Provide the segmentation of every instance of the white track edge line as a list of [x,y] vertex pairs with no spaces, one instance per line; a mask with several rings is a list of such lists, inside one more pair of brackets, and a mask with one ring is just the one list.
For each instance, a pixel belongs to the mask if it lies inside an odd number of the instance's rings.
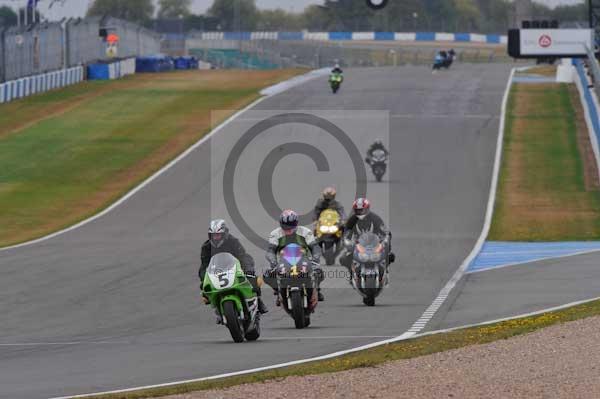
[[501,318],[483,322],[470,324],[444,329],[418,334],[415,338],[420,337],[444,333],[475,327],[499,323],[501,322],[524,318],[564,309],[595,301],[600,300],[600,296],[587,299],[581,300],[540,310],[503,318]]
[[[502,102],[501,113],[492,180],[484,224],[481,234],[472,251],[452,277],[439,293],[433,303],[426,310],[434,310],[434,315],[447,298],[450,292],[463,275],[469,264],[481,249],[489,231],[495,200],[496,189],[499,173],[507,105],[511,86],[515,72],[515,67],[510,72]],[[242,375],[316,361],[328,359],[371,348],[416,337],[422,328],[416,330],[413,325],[407,331],[397,337],[321,356],[268,366],[201,378],[134,388],[96,393],[52,398],[50,399],[74,399],[94,396],[129,392],[147,389],[158,388],[217,379]]]
[[0,252],[6,251],[33,245],[56,237],[84,226],[98,219],[107,214],[125,202],[134,195],[190,154],[210,138],[228,125],[240,115],[257,105],[269,97],[260,97],[244,108],[238,111],[205,135],[198,141],[145,180],[128,192],[118,200],[100,212],[92,216],[69,227],[39,238],[30,241],[2,248],[0,248]]
[[[503,97],[502,101],[498,135],[497,140],[495,157],[492,175],[492,179],[484,223],[481,233],[473,249],[451,278],[439,293],[437,297],[427,311],[429,311],[427,315],[424,314],[419,320],[425,320],[430,321],[441,307],[446,300],[452,290],[465,274],[469,266],[482,249],[490,229],[494,209],[496,193],[501,163],[506,116],[508,100],[513,81],[513,78],[516,70],[513,68],[510,73]],[[414,325],[410,328],[413,331],[421,325]],[[425,328],[425,325],[418,330]]]
[[474,274],[494,270],[517,266],[521,266],[531,264],[567,258],[591,254],[600,252],[600,249],[595,249],[593,250],[584,251],[571,254],[564,255],[545,258],[541,258],[523,262],[518,262],[506,264],[498,266],[492,266],[474,270],[465,272],[465,274]]
[[185,384],[232,377],[296,365],[315,361],[324,360],[367,349],[391,343],[428,336],[451,332],[463,329],[493,324],[537,315],[564,309],[598,300],[600,300],[600,297],[594,297],[557,306],[504,318],[501,318],[483,322],[470,324],[444,329],[418,334],[402,334],[401,336],[383,341],[372,343],[348,350],[341,351],[326,355],[284,363],[252,369],[200,378],[147,386],[86,394],[70,396],[54,397],[49,399],[71,399],[86,398],[94,396],[116,394]]

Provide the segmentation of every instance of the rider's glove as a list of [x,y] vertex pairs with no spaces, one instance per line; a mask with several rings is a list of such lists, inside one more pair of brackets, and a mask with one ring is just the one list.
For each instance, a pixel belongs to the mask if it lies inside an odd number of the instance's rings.
[[202,298],[203,302],[205,305],[209,305],[210,303],[210,302],[209,298],[205,295],[203,293]]

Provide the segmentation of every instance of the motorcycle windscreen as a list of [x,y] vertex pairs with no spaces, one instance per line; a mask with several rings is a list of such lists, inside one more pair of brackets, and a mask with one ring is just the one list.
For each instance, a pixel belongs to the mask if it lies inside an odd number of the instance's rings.
[[288,244],[281,252],[281,256],[286,262],[292,266],[296,266],[299,263],[303,256],[303,249],[300,245],[296,244]]
[[358,243],[362,246],[367,249],[375,249],[379,244],[379,238],[376,234],[372,233],[363,233],[359,238]]
[[237,269],[237,264],[240,262],[234,256],[228,253],[221,253],[212,257],[207,270],[207,274],[213,286],[218,289],[226,289],[232,287],[235,281],[235,276]]
[[217,274],[221,272],[226,272],[231,270],[235,271],[238,260],[232,255],[228,253],[219,253],[211,258],[208,268],[208,272],[212,274]]
[[338,212],[332,209],[326,209],[320,214],[319,218],[319,222],[322,224],[328,225],[333,225],[339,223],[340,216],[339,216]]
[[373,233],[365,233],[360,236],[356,248],[354,255],[355,259],[356,259],[362,262],[378,262],[381,260],[383,252],[383,248],[377,235]]

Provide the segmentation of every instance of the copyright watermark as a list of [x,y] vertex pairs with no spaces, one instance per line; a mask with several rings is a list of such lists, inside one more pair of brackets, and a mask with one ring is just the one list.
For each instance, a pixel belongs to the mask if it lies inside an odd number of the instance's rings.
[[329,186],[335,187],[338,193],[337,198],[345,208],[346,214],[350,213],[353,200],[358,197],[368,197],[380,216],[387,220],[389,207],[389,191],[387,182],[375,183],[370,166],[365,163],[368,146],[376,139],[389,143],[389,116],[387,112],[375,111],[300,111],[263,110],[246,112],[227,125],[222,132],[212,137],[210,150],[212,174],[211,183],[211,218],[223,218],[228,222],[232,232],[246,243],[250,243],[260,250],[267,248],[267,239],[271,231],[278,227],[280,213],[284,209],[294,209],[300,216],[300,225],[309,226],[314,222],[314,207],[323,189]]

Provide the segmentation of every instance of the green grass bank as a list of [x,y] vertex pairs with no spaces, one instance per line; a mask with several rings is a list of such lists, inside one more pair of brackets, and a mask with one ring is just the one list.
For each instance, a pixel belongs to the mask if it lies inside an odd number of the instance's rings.
[[136,75],[123,80],[104,82],[86,82],[69,88],[31,97],[0,106],[0,248],[39,237],[73,224],[94,214],[107,206],[206,134],[211,128],[211,110],[239,110],[259,97],[260,89],[299,74],[302,70],[279,70],[275,71],[195,71],[160,74]]

